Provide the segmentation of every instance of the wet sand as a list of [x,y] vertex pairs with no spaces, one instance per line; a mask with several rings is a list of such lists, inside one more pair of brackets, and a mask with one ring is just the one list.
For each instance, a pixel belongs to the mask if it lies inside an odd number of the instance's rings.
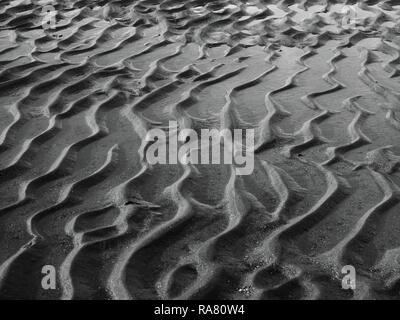
[[[345,20],[344,2],[328,1],[202,0],[30,1],[2,1],[0,5],[0,299],[396,299],[400,297],[400,91],[399,72],[400,50],[400,1],[361,1],[353,7],[356,20]],[[182,128],[256,129],[255,170],[250,176],[238,176],[230,165],[148,165],[141,156],[142,141],[149,129],[166,127],[170,121],[177,121]],[[347,264],[356,267],[356,290],[342,290],[342,267]],[[56,290],[42,290],[43,265],[54,265],[57,276]],[[43,27],[43,6],[52,5],[57,12],[55,29]]]

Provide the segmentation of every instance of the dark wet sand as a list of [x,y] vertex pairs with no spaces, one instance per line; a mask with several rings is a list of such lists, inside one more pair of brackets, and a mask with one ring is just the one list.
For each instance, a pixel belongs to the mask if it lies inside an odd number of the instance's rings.
[[[400,1],[364,1],[356,6],[357,25],[344,27],[342,6],[335,1],[200,0],[30,1],[2,1],[0,5],[0,298],[17,299],[395,299],[400,298],[400,91],[399,72],[400,50]],[[167,126],[171,119],[188,128],[255,129],[257,146],[254,174],[238,177],[229,165],[200,165],[195,167],[180,165],[157,165],[151,168],[141,158],[139,149],[148,129]],[[53,265],[57,271],[57,290],[42,290],[42,266]],[[357,290],[343,290],[341,268],[352,264],[357,270]],[[57,9],[57,28],[43,29],[41,11],[49,3]]]

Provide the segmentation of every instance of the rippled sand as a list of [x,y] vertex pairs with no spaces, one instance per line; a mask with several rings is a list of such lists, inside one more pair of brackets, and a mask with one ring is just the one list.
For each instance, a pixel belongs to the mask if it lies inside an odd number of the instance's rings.
[[[333,1],[202,0],[28,1],[2,1],[0,5],[0,298],[129,299],[391,299],[400,297],[400,144],[400,1],[360,1],[354,8],[355,24],[346,26],[344,5]],[[167,126],[171,119],[186,128],[255,129],[257,146],[255,169],[251,176],[238,176],[230,165],[157,165],[150,168],[140,155],[140,147],[148,129]],[[341,268],[352,264],[357,270],[357,290],[343,290]],[[53,265],[57,272],[57,290],[42,290],[42,266]],[[43,9],[47,4],[56,8],[56,29],[43,28]]]

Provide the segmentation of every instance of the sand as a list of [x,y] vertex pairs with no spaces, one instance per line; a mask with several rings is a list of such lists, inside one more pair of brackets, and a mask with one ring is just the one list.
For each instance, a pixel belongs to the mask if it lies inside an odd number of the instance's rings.
[[[320,1],[214,0],[18,1],[0,3],[0,299],[395,299],[400,297],[400,144],[400,1],[346,1]],[[230,165],[148,165],[141,156],[142,141],[149,129],[166,127],[171,120],[187,128],[254,129],[256,134],[255,170],[250,176],[238,176]],[[357,273],[355,290],[342,289],[342,267],[351,264]],[[43,267],[55,266],[56,289],[42,289]],[[43,7],[50,5],[56,9],[54,29],[43,23]]]

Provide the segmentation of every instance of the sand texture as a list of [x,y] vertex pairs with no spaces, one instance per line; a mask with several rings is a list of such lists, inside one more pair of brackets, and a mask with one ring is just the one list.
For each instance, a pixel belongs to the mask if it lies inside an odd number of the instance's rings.
[[[400,299],[400,1],[364,1],[172,0],[97,0],[16,1],[0,0],[0,299]],[[236,175],[231,164],[197,165],[170,164],[149,166],[143,158],[143,140],[148,129],[168,127],[169,121],[177,121],[183,128],[255,129],[255,167],[252,175]],[[356,290],[342,290],[342,267],[347,264],[356,267]],[[41,284],[45,264],[56,267],[57,289],[44,291]],[[43,25],[43,8],[49,4],[56,9],[54,29]],[[346,17],[349,5],[354,16]]]

